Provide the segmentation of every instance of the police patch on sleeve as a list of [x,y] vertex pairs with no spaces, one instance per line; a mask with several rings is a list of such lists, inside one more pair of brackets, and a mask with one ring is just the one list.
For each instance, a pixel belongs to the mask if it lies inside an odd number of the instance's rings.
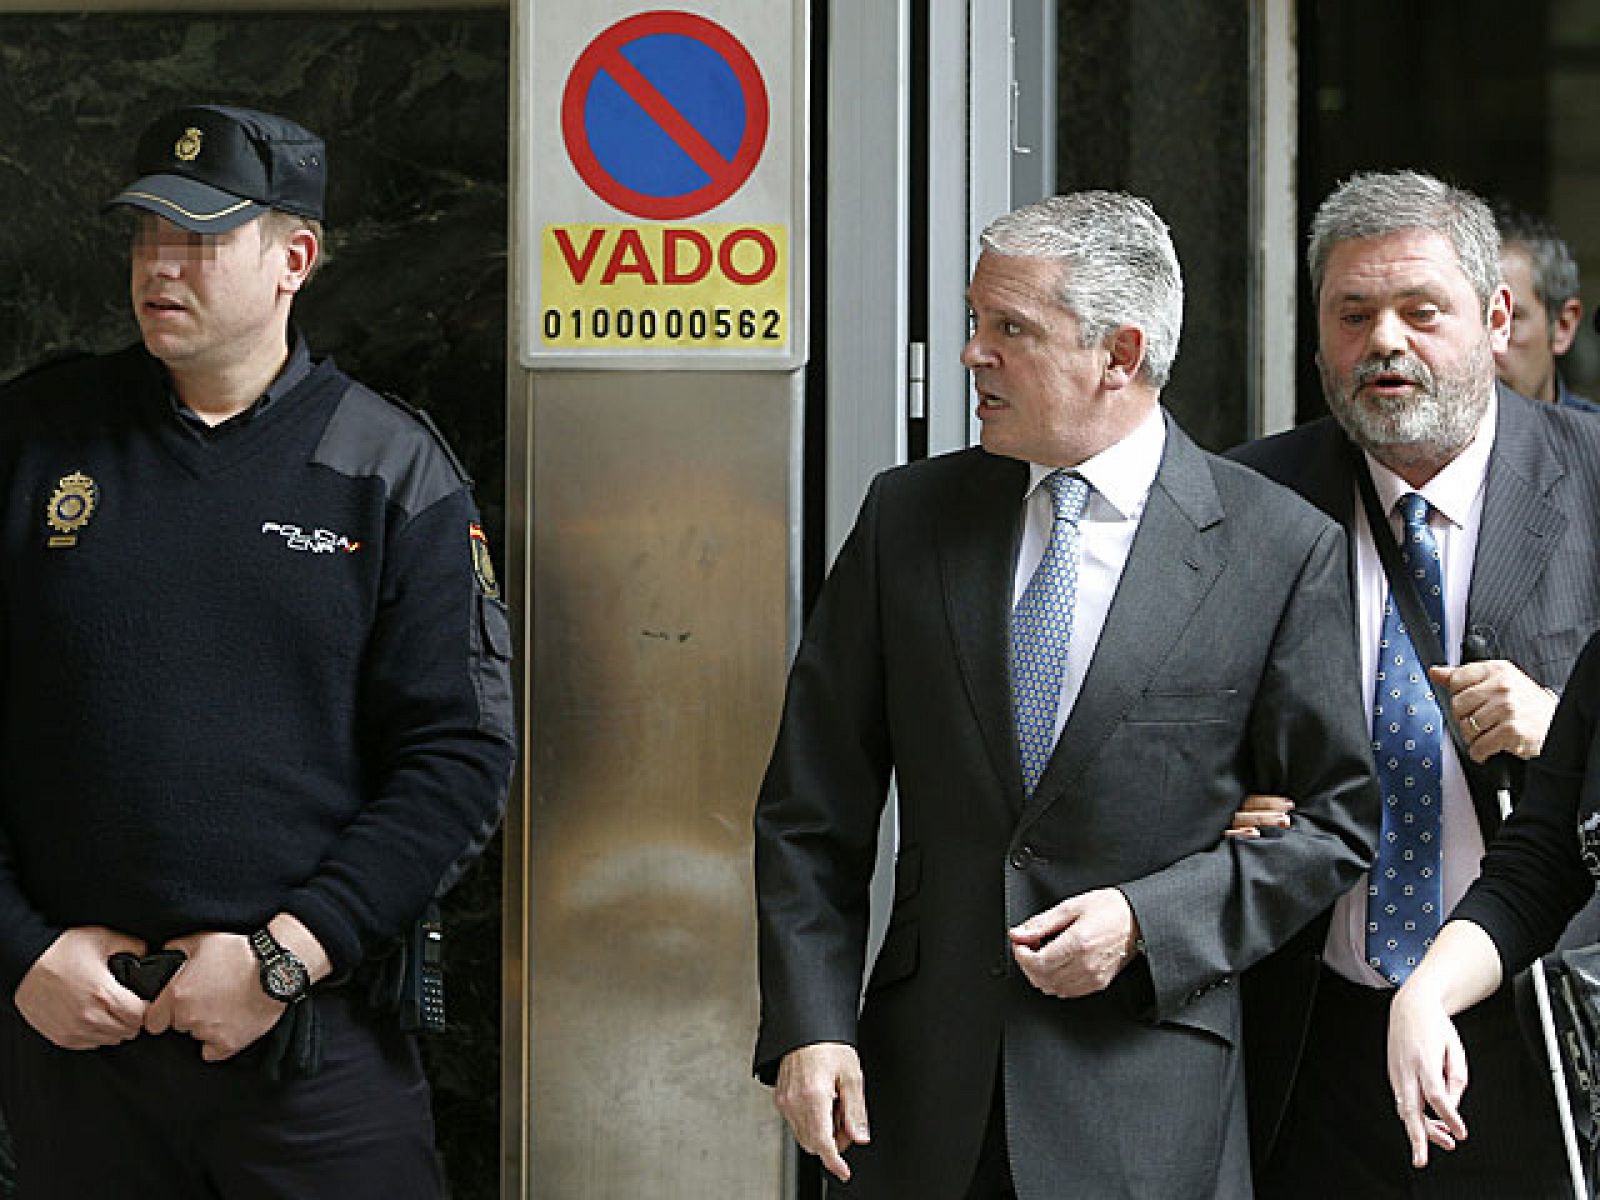
[[500,599],[499,587],[494,570],[487,537],[480,524],[472,522],[469,526],[469,535],[474,570],[481,592],[494,599]]

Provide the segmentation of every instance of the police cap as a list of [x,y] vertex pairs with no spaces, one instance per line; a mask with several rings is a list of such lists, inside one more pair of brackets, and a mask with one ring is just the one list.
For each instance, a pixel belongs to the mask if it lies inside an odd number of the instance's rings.
[[135,169],[140,177],[110,200],[107,206],[129,206],[153,212],[194,233],[224,233],[272,209],[322,220],[326,185],[326,151],[323,139],[284,117],[245,108],[203,105],[180,108],[159,119],[144,132],[136,150]]

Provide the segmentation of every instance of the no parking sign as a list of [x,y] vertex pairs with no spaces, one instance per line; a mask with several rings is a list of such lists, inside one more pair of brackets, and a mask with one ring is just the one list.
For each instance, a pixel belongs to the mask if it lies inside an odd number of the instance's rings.
[[616,0],[531,0],[523,59],[534,66],[524,85],[518,176],[524,262],[519,263],[524,366],[791,369],[804,361],[806,25],[803,0],[722,0],[684,9],[649,8]]

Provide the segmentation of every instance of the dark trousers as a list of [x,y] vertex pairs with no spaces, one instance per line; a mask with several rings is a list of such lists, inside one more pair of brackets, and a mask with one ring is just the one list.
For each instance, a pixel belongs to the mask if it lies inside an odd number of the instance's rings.
[[1016,1194],[1011,1173],[1005,1123],[1003,1076],[1003,1069],[996,1074],[991,1109],[978,1162],[972,1182],[968,1190],[966,1200],[1015,1200]]
[[60,1050],[38,1035],[8,1005],[0,1013],[0,1106],[16,1147],[19,1200],[438,1200],[443,1185],[434,1151],[430,1098],[414,1039],[355,1012],[346,993],[316,995],[325,1036],[324,1066],[315,1078],[274,1083],[265,1077],[250,1050],[225,1063],[203,1063],[198,1043],[184,1034],[143,1035],[121,1046],[82,1052]]
[[1419,1171],[1410,1167],[1410,1151],[1387,1078],[1386,1056],[1389,992],[1360,987],[1324,969],[1288,1114],[1257,1188],[1259,1200],[1349,1200],[1422,1200],[1546,1200],[1571,1196],[1550,1078],[1526,1047],[1507,991],[1500,993],[1456,1018],[1468,1058],[1469,1084],[1461,1109],[1470,1136],[1452,1152],[1430,1147],[1428,1167]]
[[[973,1176],[963,1200],[1017,1200],[1011,1173],[1006,1135],[1002,1082],[997,1072],[991,1107],[978,1160]],[[829,1200],[836,1200],[850,1193],[823,1173],[828,1186],[825,1193]]]

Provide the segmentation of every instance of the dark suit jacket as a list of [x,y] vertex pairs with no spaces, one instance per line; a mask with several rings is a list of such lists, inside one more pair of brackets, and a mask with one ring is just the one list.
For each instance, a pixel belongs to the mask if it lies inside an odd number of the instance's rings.
[[[962,1196],[979,1151],[999,1067],[1019,1198],[1248,1196],[1238,972],[1276,947],[1353,882],[1370,858],[1378,807],[1360,708],[1342,532],[1313,509],[1249,471],[1202,453],[1169,420],[1167,449],[1088,674],[1040,787],[1025,804],[1007,681],[1009,610],[1027,466],[974,449],[893,470],[876,479],[811,619],[792,672],[782,725],[755,817],[762,1005],[755,1069],[768,1080],[787,1050],[823,1040],[856,1044],[864,1065],[873,1143],[848,1153],[855,1179],[840,1195],[937,1200]],[[1071,1001],[1035,991],[1013,965],[1005,930],[1070,895],[1115,884],[1130,898],[1148,949],[1106,992]],[[868,895],[878,823],[891,771],[898,781],[900,841],[891,924],[861,1006]],[[1303,798],[1293,832],[1275,841],[1222,838],[1243,793],[1274,786]]]
[[[1600,621],[1600,423],[1593,415],[1531,401],[1502,386],[1467,609],[1467,627],[1485,633],[1497,656],[1509,659],[1542,685],[1561,690],[1581,649]],[[1251,1114],[1256,1155],[1264,1162],[1282,1122],[1310,1013],[1329,920],[1325,912],[1288,946],[1247,978]],[[1289,486],[1351,531],[1359,502],[1355,488],[1356,453],[1333,418],[1326,418],[1234,450],[1230,456]],[[1487,842],[1499,827],[1498,805],[1490,779],[1466,763],[1474,805]],[[1600,915],[1592,909],[1575,921],[1572,936],[1589,942],[1600,925]],[[1353,535],[1347,577],[1353,598],[1356,571]]]

